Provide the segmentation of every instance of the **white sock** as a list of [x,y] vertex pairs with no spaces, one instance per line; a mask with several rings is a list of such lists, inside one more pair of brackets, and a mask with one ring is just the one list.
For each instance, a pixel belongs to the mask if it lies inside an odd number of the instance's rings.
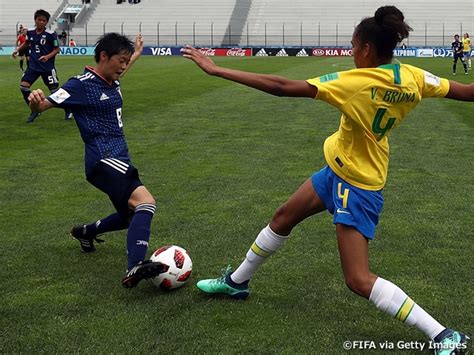
[[250,280],[257,269],[271,254],[281,247],[288,238],[288,236],[281,236],[272,231],[268,224],[259,234],[246,255],[245,259],[241,264],[231,275],[232,282],[241,283]]
[[397,286],[391,282],[378,277],[373,286],[369,299],[371,301],[375,304],[377,308],[385,312],[399,320],[409,325],[414,325],[432,339],[446,328],[439,323],[424,310],[419,306],[402,290]]

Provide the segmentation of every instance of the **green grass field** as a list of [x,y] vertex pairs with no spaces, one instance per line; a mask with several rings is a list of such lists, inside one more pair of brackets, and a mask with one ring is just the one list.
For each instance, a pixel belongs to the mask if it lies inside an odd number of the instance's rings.
[[[133,161],[150,191],[155,195],[159,206],[152,225],[151,251],[165,244],[180,244],[190,252],[195,267],[188,285],[168,294],[143,281],[136,289],[126,290],[119,284],[126,267],[125,232],[111,233],[93,254],[81,254],[78,243],[67,236],[72,224],[94,221],[114,212],[108,198],[85,181],[83,170],[83,145],[74,122],[62,120],[63,110],[48,110],[34,124],[25,124],[29,112],[20,96],[18,62],[0,56],[0,136],[1,150],[0,179],[1,213],[1,304],[0,353],[295,353],[328,354],[349,353],[342,348],[344,340],[397,341],[426,341],[425,335],[379,312],[371,303],[351,293],[344,285],[331,216],[326,213],[310,218],[296,228],[287,244],[260,269],[251,284],[252,294],[246,302],[204,296],[194,285],[198,279],[217,276],[227,264],[238,266],[259,231],[268,223],[275,209],[289,197],[304,180],[324,165],[322,146],[325,138],[338,128],[339,113],[329,105],[307,99],[278,98],[220,79],[206,76],[187,59],[172,57],[143,57],[121,82],[124,99],[124,127]],[[435,99],[423,101],[392,135],[389,180],[384,191],[385,205],[375,239],[370,245],[372,271],[397,284],[442,323],[474,336],[473,249],[474,131],[473,104]],[[353,67],[351,58],[215,58],[224,66],[303,79]],[[62,82],[94,63],[91,57],[59,57],[56,64]],[[451,76],[450,59],[405,59],[406,63],[415,64],[441,76]],[[458,74],[455,79],[469,83],[474,77],[473,71],[469,76]],[[33,87],[45,87],[38,81]],[[413,351],[391,351],[406,354]]]

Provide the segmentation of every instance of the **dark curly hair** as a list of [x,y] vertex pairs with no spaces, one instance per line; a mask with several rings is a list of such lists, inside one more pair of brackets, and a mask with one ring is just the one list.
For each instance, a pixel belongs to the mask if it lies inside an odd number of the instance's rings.
[[373,44],[380,59],[386,61],[390,61],[393,56],[393,51],[399,42],[408,37],[409,33],[412,29],[404,20],[404,15],[396,6],[382,6],[376,10],[375,15],[364,19],[359,23],[354,32],[354,34],[361,42]]

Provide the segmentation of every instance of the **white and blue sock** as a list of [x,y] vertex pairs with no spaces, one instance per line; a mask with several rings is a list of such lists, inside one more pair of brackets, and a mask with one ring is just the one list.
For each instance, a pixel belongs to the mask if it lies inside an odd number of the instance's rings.
[[149,241],[151,224],[156,208],[155,204],[139,204],[136,208],[128,229],[127,240],[128,262],[128,271],[141,261],[145,259]]

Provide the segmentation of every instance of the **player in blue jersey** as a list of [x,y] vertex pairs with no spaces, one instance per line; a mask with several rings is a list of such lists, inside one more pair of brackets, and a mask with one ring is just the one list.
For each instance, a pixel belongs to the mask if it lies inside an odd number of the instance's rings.
[[94,241],[101,241],[97,236],[107,232],[128,229],[127,240],[128,268],[121,284],[127,288],[135,287],[142,279],[154,277],[160,273],[166,271],[168,266],[145,259],[148,244],[152,219],[156,206],[155,200],[140,180],[137,169],[131,164],[129,153],[123,130],[122,111],[122,98],[119,79],[139,57],[144,46],[141,35],[137,36],[135,46],[124,36],[114,33],[105,34],[97,43],[95,50],[96,67],[86,67],[83,74],[70,79],[57,91],[46,98],[40,89],[32,91],[29,97],[32,111],[41,112],[53,107],[70,109],[73,113],[82,138],[85,144],[85,171],[87,180],[94,186],[108,195],[115,208],[116,212],[91,224],[77,226],[72,228],[71,235],[79,241],[84,252],[91,252],[95,250]]
[[467,66],[464,60],[463,55],[463,44],[459,39],[459,35],[456,34],[454,37],[454,42],[452,42],[452,47],[451,47],[453,54],[453,64],[452,68],[453,72],[453,75],[457,75],[456,74],[457,61],[460,60],[464,68],[465,75],[466,74],[468,74]]
[[[55,66],[55,58],[60,50],[57,36],[55,32],[46,28],[50,18],[50,14],[46,11],[41,9],[36,11],[34,15],[35,27],[27,30],[26,40],[13,54],[14,58],[29,48],[29,65],[26,71],[21,78],[20,87],[25,102],[29,105],[28,98],[30,93],[32,84],[41,76],[44,83],[52,93],[59,89],[59,85],[58,78]],[[36,112],[31,112],[27,122],[32,123],[40,114]],[[66,109],[65,119],[73,118],[71,113]]]

